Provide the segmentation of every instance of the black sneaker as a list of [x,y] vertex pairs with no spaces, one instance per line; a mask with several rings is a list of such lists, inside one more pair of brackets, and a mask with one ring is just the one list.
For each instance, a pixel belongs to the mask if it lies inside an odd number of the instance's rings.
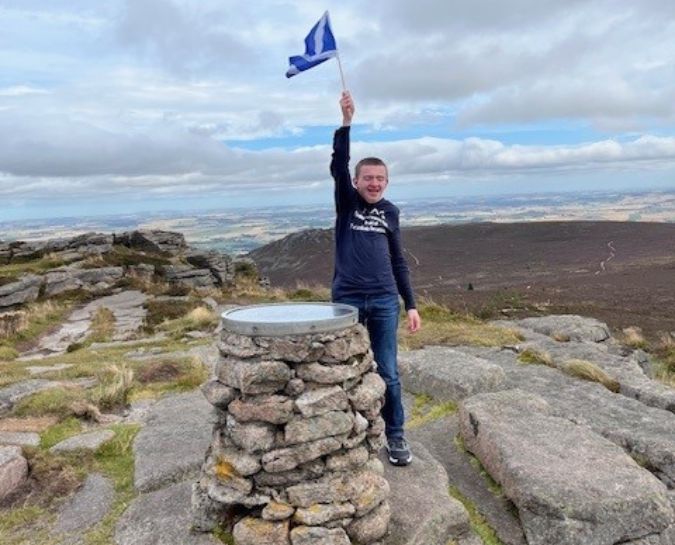
[[394,438],[388,439],[387,443],[388,459],[391,464],[397,466],[406,466],[412,462],[412,456],[407,441],[403,438]]

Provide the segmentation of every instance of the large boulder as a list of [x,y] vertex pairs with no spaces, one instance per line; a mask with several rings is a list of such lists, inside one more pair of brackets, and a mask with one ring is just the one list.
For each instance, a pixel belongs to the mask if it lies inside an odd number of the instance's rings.
[[16,490],[26,479],[28,472],[28,466],[27,461],[22,454],[21,448],[17,446],[4,446],[0,448],[0,500],[8,496]]
[[488,360],[476,357],[452,348],[438,346],[404,353],[399,355],[399,367],[402,385],[407,391],[429,395],[440,401],[458,401],[478,393],[496,391],[504,388],[504,371],[497,365],[492,364]]
[[540,397],[518,389],[494,393],[480,394],[464,401],[460,407],[460,430],[468,449],[473,452],[517,507],[529,545],[611,545],[665,532],[673,522],[674,516],[667,489],[655,476],[641,467],[619,447],[589,429],[553,415],[553,409]]
[[21,305],[35,301],[38,297],[42,283],[42,279],[38,275],[28,274],[23,276],[17,281],[0,286],[0,310],[6,309]]
[[576,341],[602,342],[610,338],[611,334],[608,326],[604,323],[596,319],[574,315],[550,315],[548,316],[527,318],[516,321],[515,325],[555,338]]
[[45,276],[45,295],[49,297],[58,294],[79,289],[94,292],[106,290],[113,286],[124,277],[124,267],[106,267],[87,269],[83,269],[72,266],[59,268],[49,272]]
[[411,442],[411,447],[415,457],[413,463],[405,468],[391,466],[385,459],[386,455],[382,453],[385,475],[391,489],[391,497],[396,499],[391,503],[391,517],[389,527],[389,537],[386,541],[387,545],[444,545],[470,532],[469,516],[463,506],[448,494],[448,476],[443,467],[431,455],[421,443]]
[[142,251],[154,253],[159,253],[175,255],[183,252],[188,248],[183,233],[159,230],[136,230],[129,232],[125,232],[119,235],[115,235],[114,240],[115,244],[118,244]]
[[229,286],[234,283],[235,271],[234,263],[231,257],[225,254],[222,254],[216,251],[209,251],[205,252],[199,251],[193,251],[187,254],[186,259],[190,264],[200,269],[208,269],[213,276],[217,285],[222,286]]
[[215,286],[215,281],[209,269],[198,269],[188,265],[166,265],[161,268],[161,274],[168,283],[184,285],[193,288],[211,288]]

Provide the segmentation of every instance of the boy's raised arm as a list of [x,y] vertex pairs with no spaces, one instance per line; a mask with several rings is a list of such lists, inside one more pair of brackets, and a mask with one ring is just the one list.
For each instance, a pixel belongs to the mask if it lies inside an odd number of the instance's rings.
[[331,174],[335,181],[335,201],[337,212],[346,206],[353,197],[354,191],[349,170],[350,150],[350,127],[353,116],[355,110],[353,100],[348,91],[343,91],[340,101],[340,105],[342,112],[342,126],[335,133],[333,143],[333,150],[332,159],[330,167]]

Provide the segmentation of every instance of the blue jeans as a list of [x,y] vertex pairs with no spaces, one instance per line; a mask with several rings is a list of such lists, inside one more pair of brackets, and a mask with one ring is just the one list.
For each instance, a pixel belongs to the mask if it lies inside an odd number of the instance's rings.
[[400,382],[397,363],[397,333],[400,307],[398,295],[384,295],[374,296],[364,295],[343,297],[334,302],[347,304],[356,307],[359,312],[359,322],[365,325],[369,333],[371,345],[379,374],[386,384],[385,401],[382,411],[382,415],[385,421],[385,432],[388,439],[403,438],[404,419]]

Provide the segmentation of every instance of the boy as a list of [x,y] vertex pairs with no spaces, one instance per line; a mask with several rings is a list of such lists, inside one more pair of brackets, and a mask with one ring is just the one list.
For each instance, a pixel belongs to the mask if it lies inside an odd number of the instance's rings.
[[355,109],[351,95],[345,90],[340,101],[343,119],[342,127],[335,132],[330,170],[335,182],[336,226],[335,231],[336,249],[332,296],[334,302],[349,304],[358,308],[360,321],[367,327],[379,373],[386,383],[385,403],[382,412],[386,427],[388,458],[393,465],[405,466],[411,462],[412,455],[403,434],[404,417],[397,363],[397,334],[399,310],[399,293],[403,299],[406,310],[409,330],[414,332],[420,329],[421,324],[409,278],[408,266],[403,255],[399,226],[399,209],[382,197],[388,183],[388,170],[382,159],[371,157],[357,162],[353,183],[349,170],[349,146],[350,126]]

